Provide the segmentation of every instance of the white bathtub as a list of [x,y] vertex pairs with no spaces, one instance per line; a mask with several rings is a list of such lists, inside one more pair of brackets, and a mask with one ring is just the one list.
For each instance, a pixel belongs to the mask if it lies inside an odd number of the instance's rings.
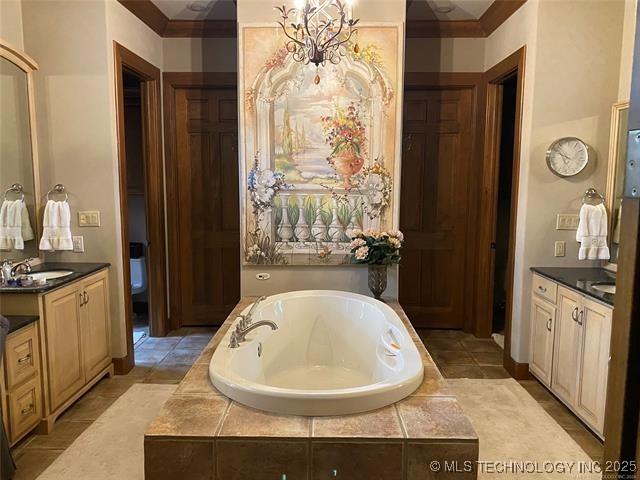
[[229,348],[230,336],[238,320],[229,329],[214,353],[209,368],[210,377],[215,387],[225,395],[238,402],[255,408],[272,412],[297,415],[342,415],[372,410],[398,401],[411,394],[422,383],[423,367],[420,355],[404,325],[392,309],[380,301],[361,295],[337,291],[309,290],[270,296],[260,304],[253,316],[253,320],[272,320],[280,327],[274,331],[265,326],[252,331],[238,348]]

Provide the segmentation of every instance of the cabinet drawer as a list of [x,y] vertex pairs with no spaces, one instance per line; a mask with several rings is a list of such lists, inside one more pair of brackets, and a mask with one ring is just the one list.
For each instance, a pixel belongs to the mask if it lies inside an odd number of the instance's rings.
[[533,277],[533,284],[532,289],[535,294],[541,297],[546,299],[551,302],[555,305],[557,300],[557,285],[556,283],[541,276],[534,274]]
[[35,378],[16,389],[8,395],[8,399],[10,438],[10,443],[14,443],[30,430],[37,425],[42,417],[43,410],[42,405],[39,377]]
[[38,339],[36,322],[15,332],[8,336],[6,343],[5,363],[7,386],[8,390],[11,390],[24,382],[37,376],[39,369]]

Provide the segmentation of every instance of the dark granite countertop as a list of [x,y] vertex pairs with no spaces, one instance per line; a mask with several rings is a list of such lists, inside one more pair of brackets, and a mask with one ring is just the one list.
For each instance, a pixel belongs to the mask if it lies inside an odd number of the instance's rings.
[[615,276],[602,268],[573,268],[551,267],[531,267],[532,271],[540,275],[584,294],[595,299],[612,306],[614,305],[615,295],[604,293],[594,289],[592,285],[596,283],[615,283]]
[[30,324],[39,320],[39,316],[35,315],[8,315],[4,317],[9,321],[9,333],[16,331]]
[[62,262],[45,262],[33,267],[32,273],[56,270],[71,270],[75,273],[64,277],[47,281],[46,285],[40,286],[24,287],[0,285],[0,293],[45,293],[63,286],[110,266],[110,263],[84,263]]

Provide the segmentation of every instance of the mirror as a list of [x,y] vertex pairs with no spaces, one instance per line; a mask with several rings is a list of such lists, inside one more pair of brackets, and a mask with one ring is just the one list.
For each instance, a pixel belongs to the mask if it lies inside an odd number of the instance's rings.
[[628,118],[629,112],[629,102],[623,102],[612,105],[612,119],[610,140],[609,161],[607,180],[606,202],[610,218],[609,235],[611,259],[608,268],[615,271],[616,267],[619,247],[620,225],[623,197],[625,162],[626,164]]
[[37,170],[33,134],[33,110],[31,72],[37,67],[30,59],[20,52],[5,44],[0,42],[0,196],[0,259],[19,260],[38,256],[38,228],[37,213],[38,195],[36,178]]

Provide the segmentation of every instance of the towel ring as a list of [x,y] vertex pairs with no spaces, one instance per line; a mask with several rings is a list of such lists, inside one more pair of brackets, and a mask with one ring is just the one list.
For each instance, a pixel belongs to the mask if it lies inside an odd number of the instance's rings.
[[67,194],[65,186],[61,184],[56,184],[51,190],[50,189],[46,195],[47,202],[48,201],[50,200],[50,195],[53,194],[64,194],[65,196],[65,201],[68,201],[68,194]]
[[24,194],[24,190],[22,185],[18,183],[13,183],[9,188],[5,190],[4,195],[4,199],[7,200],[7,196],[11,193],[16,193],[14,194],[20,195],[20,200],[24,201],[25,196]]
[[585,191],[582,200],[584,204],[597,205],[603,203],[604,203],[605,199],[595,188],[590,188]]

